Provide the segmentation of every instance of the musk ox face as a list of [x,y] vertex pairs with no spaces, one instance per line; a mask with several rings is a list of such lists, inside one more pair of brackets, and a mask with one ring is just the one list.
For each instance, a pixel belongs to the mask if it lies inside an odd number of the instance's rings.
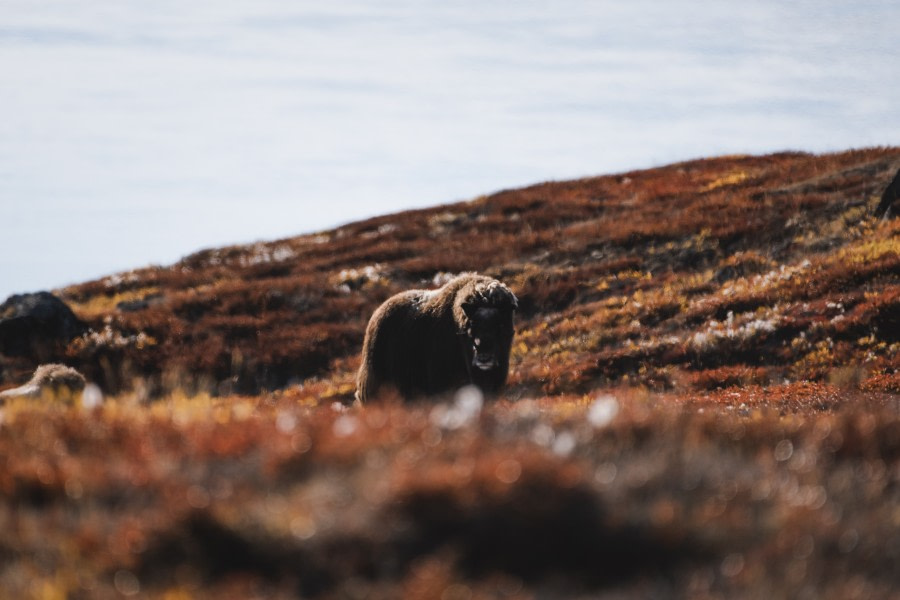
[[512,307],[504,308],[474,304],[464,304],[463,308],[467,316],[467,325],[465,333],[471,352],[471,366],[482,371],[489,371],[501,365],[501,360],[506,360],[513,335],[513,312]]

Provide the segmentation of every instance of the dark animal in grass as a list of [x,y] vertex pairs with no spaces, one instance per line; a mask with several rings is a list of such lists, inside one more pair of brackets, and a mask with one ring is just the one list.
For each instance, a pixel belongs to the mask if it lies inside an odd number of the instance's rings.
[[885,190],[878,206],[875,212],[875,217],[880,218],[885,217],[892,218],[900,215],[900,203],[896,202],[900,199],[900,170],[899,170]]
[[475,274],[462,274],[436,290],[410,290],[391,297],[374,312],[367,326],[362,353],[362,363],[358,373],[356,398],[362,403],[387,394],[398,394],[406,401],[454,391],[465,385],[475,385],[488,395],[503,388],[508,374],[510,350],[514,332],[513,318],[517,303],[515,295],[503,284],[495,279]]
[[0,305],[0,353],[10,356],[30,356],[41,362],[54,358],[60,354],[59,348],[86,331],[86,325],[76,317],[67,304],[49,292],[12,295]]
[[30,381],[20,387],[4,391],[0,395],[0,403],[13,398],[40,398],[66,401],[73,400],[81,394],[85,387],[85,379],[76,369],[60,364],[54,364],[39,365]]

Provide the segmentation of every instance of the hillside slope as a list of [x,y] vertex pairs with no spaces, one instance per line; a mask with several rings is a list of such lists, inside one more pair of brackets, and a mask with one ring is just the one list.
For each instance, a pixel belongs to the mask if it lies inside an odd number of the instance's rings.
[[184,386],[219,393],[254,393],[319,376],[336,383],[327,393],[346,399],[368,315],[389,295],[411,287],[434,286],[448,275],[471,269],[500,277],[522,297],[510,397],[584,392],[599,385],[642,384],[656,390],[710,389],[728,383],[760,383],[840,377],[861,378],[867,388],[897,391],[898,283],[897,225],[868,218],[900,163],[900,149],[879,149],[820,156],[793,154],[701,160],[650,170],[511,190],[463,203],[381,217],[313,235],[199,252],[170,267],[141,269],[62,290],[62,296],[95,331],[65,349],[65,358],[112,392],[130,386],[136,376],[153,393]]
[[[325,232],[272,242],[201,251],[169,267],[144,268],[58,291],[90,330],[50,356],[79,368],[107,394],[81,406],[16,400],[0,410],[0,596],[54,598],[644,598],[892,598],[900,586],[900,226],[900,221],[872,218],[880,194],[900,166],[900,147],[815,156],[801,153],[715,158],[616,175],[536,185],[446,206],[380,217]],[[435,287],[452,274],[472,270],[498,276],[521,298],[508,388],[498,401],[480,407],[465,403],[349,407],[365,322],[376,306],[391,294],[412,287]],[[27,378],[35,357],[0,356],[5,388]]]

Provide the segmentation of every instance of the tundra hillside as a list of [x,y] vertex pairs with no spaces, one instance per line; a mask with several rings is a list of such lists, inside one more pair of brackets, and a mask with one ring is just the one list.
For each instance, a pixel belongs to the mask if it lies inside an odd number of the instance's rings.
[[[900,258],[900,220],[871,216],[900,165],[900,147],[815,155],[797,153],[716,158],[603,177],[542,184],[441,207],[395,214],[291,239],[202,251],[168,267],[144,268],[57,291],[89,329],[47,358],[76,367],[108,395],[95,407],[15,401],[4,406],[0,431],[0,590],[15,597],[247,597],[396,598],[743,597],[890,598],[900,586]],[[463,270],[501,278],[520,298],[508,386],[496,403],[349,407],[367,318],[384,299],[408,288],[438,286]],[[5,389],[27,380],[38,360],[26,354],[0,357]]]

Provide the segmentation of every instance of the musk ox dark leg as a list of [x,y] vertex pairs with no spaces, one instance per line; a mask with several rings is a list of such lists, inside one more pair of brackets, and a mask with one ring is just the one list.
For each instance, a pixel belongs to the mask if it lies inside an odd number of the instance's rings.
[[357,388],[355,394],[355,399],[364,404],[372,397],[377,388],[377,385],[364,358],[363,362],[357,375]]
[[357,399],[362,403],[374,399],[386,384],[398,390],[402,396],[408,396],[413,386],[410,374],[411,366],[421,353],[410,347],[407,332],[410,320],[411,305],[415,295],[407,293],[392,297],[374,312],[367,326],[363,347],[361,365],[357,377]]
[[368,324],[364,340],[361,364],[357,376],[357,382],[356,399],[364,404],[376,395],[380,383],[375,362],[377,356],[376,351],[378,346],[383,345],[378,343],[382,336],[380,331],[381,325],[381,319],[377,310]]

